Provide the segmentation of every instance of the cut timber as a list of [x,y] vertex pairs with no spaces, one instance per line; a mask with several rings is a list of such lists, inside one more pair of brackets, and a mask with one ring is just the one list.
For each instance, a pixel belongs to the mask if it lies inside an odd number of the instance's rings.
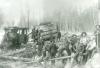
[[32,61],[32,59],[26,58],[17,57],[7,56],[0,56],[0,59],[3,60],[3,58],[6,62],[6,60],[15,61],[24,61],[28,62]]
[[1,55],[3,56],[7,56],[12,55],[25,51],[25,48],[22,49],[14,51],[10,51],[9,53],[3,54]]
[[[73,56],[65,56],[65,57],[53,58],[54,59],[43,60],[44,62],[47,61],[58,60],[66,59],[75,57]],[[31,61],[29,62],[24,62],[27,63],[38,63],[38,61]]]
[[61,57],[57,58],[49,59],[49,61],[54,60],[60,60],[64,59],[73,58],[75,56],[64,56],[66,57]]
[[[37,62],[36,60],[32,60],[32,58],[28,59],[30,58],[23,58],[19,57],[7,56],[0,56],[0,60],[9,61],[19,61],[27,63],[39,63],[38,59]],[[61,57],[57,58],[49,59],[47,61],[50,60],[48,61],[56,60],[60,60],[64,59],[73,58],[75,56],[64,56],[66,57]],[[46,61],[46,60],[44,60],[42,61]]]

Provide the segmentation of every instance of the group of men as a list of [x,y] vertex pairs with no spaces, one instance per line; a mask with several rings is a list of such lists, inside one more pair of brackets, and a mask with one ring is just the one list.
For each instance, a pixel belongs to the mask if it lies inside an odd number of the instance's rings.
[[[97,25],[97,28],[95,32],[94,31],[94,36],[95,36],[92,40],[86,32],[82,32],[81,35],[72,34],[71,36],[64,37],[67,39],[64,39],[64,42],[60,42],[62,41],[62,38],[61,40],[59,36],[59,40],[55,40],[57,41],[50,39],[52,40],[46,41],[45,41],[40,37],[40,33],[39,30],[36,30],[35,27],[32,31],[32,37],[37,44],[36,47],[37,51],[37,55],[40,56],[42,56],[44,60],[45,59],[52,59],[58,57],[67,56],[71,56],[74,52],[75,56],[74,58],[77,63],[84,62],[85,64],[90,57],[91,59],[91,57],[93,54],[94,50],[98,49],[99,51],[100,45],[100,25]],[[8,34],[10,35],[6,37],[5,40],[9,42],[10,39],[10,43],[12,40],[12,46],[16,44],[21,44],[18,42],[21,42],[25,44],[26,44],[27,38],[27,37],[24,32],[24,30],[22,30],[22,32],[20,36],[18,35],[17,30],[11,30],[13,31],[9,33],[8,31],[6,34],[7,36]],[[62,45],[58,46],[57,42],[58,43],[59,42],[64,43],[63,47]],[[53,65],[55,62],[56,61],[52,61]],[[60,32],[58,35],[61,36]],[[9,38],[8,40],[8,37],[11,37],[11,39]],[[67,59],[62,60],[64,61]],[[15,37],[12,36],[14,35]],[[17,35],[18,37],[15,36]],[[20,37],[20,41],[19,39]],[[25,40],[22,40],[23,39]],[[95,43],[92,43],[93,42]]]
[[[99,50],[99,44],[100,46],[99,42],[100,44],[99,39],[100,37],[99,36],[100,32],[99,34],[100,30],[100,26],[98,24],[97,27],[95,34],[94,32],[94,36],[92,39],[86,32],[82,32],[81,35],[72,34],[70,37],[66,37],[68,38],[63,41],[65,42],[64,46],[60,45],[59,47],[56,43],[57,43],[57,41],[53,40],[48,41],[44,42],[41,38],[37,43],[38,43],[38,50],[37,48],[38,55],[43,57],[43,59],[49,59],[47,58],[51,59],[57,57],[67,56],[71,56],[74,52],[75,56],[74,57],[75,62],[79,63],[78,64],[82,63],[86,63],[88,60],[89,59],[95,54],[93,53],[97,51],[98,48]],[[55,62],[55,60],[51,62],[54,64]],[[59,42],[63,40],[58,40],[58,42]],[[67,59],[62,60],[64,61]]]

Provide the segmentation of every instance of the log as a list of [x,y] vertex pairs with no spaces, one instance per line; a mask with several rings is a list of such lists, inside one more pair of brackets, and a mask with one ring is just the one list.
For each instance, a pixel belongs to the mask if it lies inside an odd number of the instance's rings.
[[3,60],[4,59],[5,60],[18,61],[24,61],[28,62],[32,61],[32,59],[26,58],[17,57],[7,56],[0,56],[0,59]]
[[61,57],[57,58],[49,59],[49,61],[54,60],[60,60],[64,59],[73,58],[73,56],[64,56],[66,57]]
[[10,53],[2,54],[2,56],[7,56],[16,54],[24,51],[26,49],[24,48],[19,50],[8,52]]
[[[18,57],[6,56],[0,56],[0,59],[3,60],[4,58],[4,63],[6,63],[6,61],[18,61],[22,62],[26,64],[30,64],[39,63],[38,61],[32,60],[32,58],[22,58]],[[3,62],[2,61],[2,63],[3,63]]]
[[[57,58],[49,59],[47,61],[57,60],[68,59],[69,58],[73,58],[75,56],[66,56]],[[27,63],[38,63],[38,61],[31,61],[29,62],[24,62]],[[45,61],[47,60],[42,60]]]
[[[6,60],[15,61],[22,61],[26,63],[38,63],[39,61],[32,60],[32,58],[23,58],[19,57],[7,56],[0,56],[0,59],[3,60],[3,58],[6,62]],[[76,55],[72,56],[66,56],[57,58],[49,59],[46,61],[59,60],[65,59],[72,58]],[[45,61],[47,60],[42,60]]]

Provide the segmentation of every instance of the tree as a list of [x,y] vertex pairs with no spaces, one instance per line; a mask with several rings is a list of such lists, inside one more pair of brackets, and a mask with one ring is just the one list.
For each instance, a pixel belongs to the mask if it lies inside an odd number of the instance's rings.
[[1,10],[0,12],[0,28],[1,30],[3,23],[4,25],[4,16]]

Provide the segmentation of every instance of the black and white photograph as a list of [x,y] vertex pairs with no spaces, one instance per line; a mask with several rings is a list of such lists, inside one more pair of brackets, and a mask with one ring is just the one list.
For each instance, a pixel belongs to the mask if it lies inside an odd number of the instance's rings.
[[98,0],[0,0],[0,68],[100,68],[100,1]]

